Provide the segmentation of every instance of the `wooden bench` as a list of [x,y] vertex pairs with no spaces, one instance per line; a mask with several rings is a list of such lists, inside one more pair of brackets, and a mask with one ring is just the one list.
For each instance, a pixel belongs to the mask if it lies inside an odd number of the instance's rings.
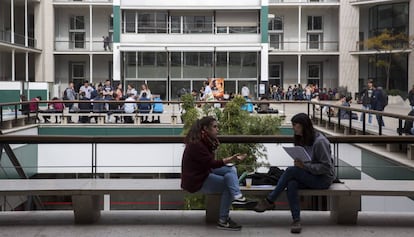
[[[0,195],[6,196],[29,195],[39,195],[72,196],[72,204],[74,212],[75,223],[92,223],[98,221],[101,213],[100,204],[103,199],[103,195],[110,194],[121,194],[125,195],[134,194],[167,194],[186,192],[180,188],[180,179],[6,179],[0,181]],[[332,220],[340,224],[356,224],[358,213],[360,209],[362,195],[385,196],[414,196],[414,181],[401,180],[344,180],[344,183],[335,183],[329,189],[323,190],[300,190],[300,195],[307,196],[326,196],[330,197],[329,202]],[[206,202],[206,222],[216,222],[218,217],[220,201],[220,194],[207,195]],[[242,187],[242,192],[246,195],[265,195],[275,188],[270,186],[264,187],[259,187],[253,186],[250,188]]]

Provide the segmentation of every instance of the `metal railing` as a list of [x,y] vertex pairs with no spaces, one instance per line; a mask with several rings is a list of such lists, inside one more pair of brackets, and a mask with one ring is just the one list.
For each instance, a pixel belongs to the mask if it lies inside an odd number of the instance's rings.
[[[317,52],[319,51],[324,52],[329,51],[338,52],[339,50],[339,42],[337,41],[314,41],[316,42],[304,41],[300,42],[294,41],[274,41],[270,40],[269,42],[270,50],[275,51],[295,51],[293,52],[302,51]],[[276,34],[269,33],[269,36],[274,35]]]
[[339,0],[269,0],[269,4],[278,3],[316,3],[314,4],[321,3],[339,3]]
[[[107,45],[102,41],[104,40],[94,41],[90,42],[89,40],[79,41],[57,40],[53,43],[55,43],[55,51],[81,51],[79,52],[88,51],[112,51],[113,49],[113,43],[111,42],[107,43]],[[92,50],[90,46],[90,45],[92,42]]]
[[[379,111],[354,108],[350,107],[331,104],[327,103],[313,102],[309,102],[307,111],[310,116],[318,119],[321,121],[326,120],[330,126],[332,124],[334,119],[338,122],[334,123],[340,128],[341,126],[345,126],[349,128],[353,128],[353,124],[361,122],[362,123],[361,130],[363,134],[368,134],[367,128],[366,119],[367,114],[371,114],[375,116],[381,116],[382,120],[384,117],[391,118],[398,120],[398,127],[392,132],[396,135],[403,135],[403,121],[414,121],[414,117],[406,115],[400,115],[398,114]],[[348,119],[344,119],[339,116],[341,109],[350,112],[348,113],[357,112],[361,113],[362,120],[357,120],[353,119],[350,115]],[[322,108],[326,106],[328,111],[333,108],[338,110],[338,116],[328,116]],[[383,135],[383,126],[378,126],[378,135]],[[349,122],[348,125],[344,125],[341,121],[346,120]],[[316,105],[321,106],[318,112],[316,108]],[[411,137],[413,140],[414,142],[414,137]]]

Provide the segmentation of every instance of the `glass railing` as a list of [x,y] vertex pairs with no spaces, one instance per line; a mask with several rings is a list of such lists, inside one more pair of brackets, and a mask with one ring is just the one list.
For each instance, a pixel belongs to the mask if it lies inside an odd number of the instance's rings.
[[53,2],[63,2],[72,3],[70,2],[75,3],[83,2],[90,3],[111,3],[114,1],[112,0],[53,0]]
[[[12,32],[8,31],[0,31],[0,41],[6,42],[8,43],[12,43]],[[14,33],[14,43],[18,45],[25,46],[25,36],[20,34]],[[29,37],[27,38],[28,42],[28,47],[35,48],[36,46],[36,39],[32,38],[33,37]]]
[[269,4],[276,3],[339,3],[339,0],[269,0]]
[[122,22],[122,33],[153,34],[157,33],[162,34],[170,33],[168,34],[200,34],[198,33],[207,34],[257,34],[261,31],[259,26],[215,26],[215,22],[197,23],[185,23],[181,28],[180,24],[176,24],[176,25],[172,23],[170,27],[167,26],[167,22],[147,22],[145,26],[138,24],[138,28],[134,22]]
[[300,52],[306,51],[313,52],[317,51],[326,52],[335,52],[339,51],[339,42],[337,41],[326,41],[304,42],[300,42],[300,43],[296,41],[289,42],[285,41],[278,42],[270,41],[269,44],[270,50],[275,51],[302,51]]
[[90,41],[85,40],[87,41],[55,41],[55,51],[81,51],[79,52],[86,51],[111,51],[113,50],[112,43],[113,42],[105,43],[103,41],[93,41],[92,44],[92,50],[90,47]]

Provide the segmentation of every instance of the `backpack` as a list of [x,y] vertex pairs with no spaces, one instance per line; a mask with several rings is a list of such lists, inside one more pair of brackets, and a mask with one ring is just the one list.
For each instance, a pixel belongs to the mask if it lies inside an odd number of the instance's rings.
[[67,87],[64,91],[62,100],[63,99],[64,100],[69,100],[68,95],[67,97],[67,92],[68,88]]
[[388,104],[388,96],[386,92],[384,92],[386,91],[382,89],[381,91],[383,99],[383,105],[385,108]]
[[161,103],[161,99],[157,97],[156,97],[152,100],[156,103],[153,104],[153,113],[163,113],[163,104]]

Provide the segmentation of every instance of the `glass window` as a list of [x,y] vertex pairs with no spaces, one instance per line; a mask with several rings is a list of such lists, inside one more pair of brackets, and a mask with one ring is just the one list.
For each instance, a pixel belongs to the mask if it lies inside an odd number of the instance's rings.
[[189,92],[191,91],[191,81],[187,80],[182,80],[178,81],[171,81],[171,95],[170,93],[171,100],[177,100],[181,94],[182,88]]
[[127,52],[125,53],[126,63],[125,61],[126,69],[126,77],[129,78],[135,78],[137,77],[136,73],[137,65],[136,56],[136,52]]
[[317,30],[322,30],[322,16],[308,16],[308,31]]
[[171,52],[170,55],[170,65],[171,63],[170,72],[170,77],[173,78],[182,78],[181,67],[182,67],[181,52]]
[[269,41],[270,47],[274,48],[275,49],[283,49],[283,33],[272,33],[274,34],[269,34]]
[[308,67],[308,78],[320,78],[320,64],[309,64]]
[[167,58],[166,52],[138,52],[138,56],[141,60],[138,65],[138,77],[141,78],[165,78],[167,77],[166,56]]
[[322,63],[311,63],[313,64],[308,64],[308,79],[307,83],[309,84],[313,84],[318,86],[319,88],[320,84],[321,80],[322,80],[321,75],[321,67]]
[[390,28],[392,27],[392,5],[381,5],[383,6],[378,6],[378,27],[379,29]]
[[235,52],[230,52],[229,55],[229,77],[232,78],[257,78],[257,53],[255,52],[241,52],[243,53]]
[[171,16],[171,28],[170,32],[173,33],[181,33],[181,17],[179,16]]
[[212,21],[213,23],[212,16],[184,16],[184,33],[212,33],[213,26]]
[[308,49],[322,49],[322,34],[308,34]]
[[131,11],[127,11],[126,13],[125,11],[125,32],[128,33],[135,33],[136,31],[136,24],[135,17],[136,13]]
[[226,78],[228,77],[227,70],[227,52],[217,52],[216,55],[216,64],[215,77],[221,77]]
[[166,33],[167,31],[167,13],[161,12],[141,12],[139,13],[138,14],[138,33]]
[[165,80],[161,81],[153,80],[148,80],[147,83],[152,95],[159,95],[162,100],[166,100],[167,98],[167,81]]
[[281,65],[279,64],[269,64],[269,77],[274,78],[280,78],[281,76]]
[[184,63],[183,74],[184,78],[201,78],[212,77],[212,52],[184,52]]
[[281,16],[277,16],[269,22],[269,31],[283,31],[283,17]]
[[72,16],[70,19],[70,30],[84,30],[85,28],[84,16]]

